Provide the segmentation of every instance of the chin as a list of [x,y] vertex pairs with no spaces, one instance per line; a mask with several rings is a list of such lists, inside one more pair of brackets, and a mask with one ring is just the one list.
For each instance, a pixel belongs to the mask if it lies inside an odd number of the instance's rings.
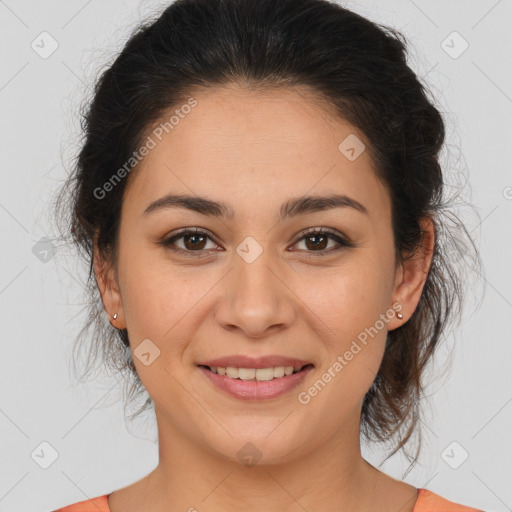
[[221,441],[218,439],[214,440],[210,440],[210,448],[222,458],[241,465],[247,467],[282,464],[291,462],[306,451],[305,448],[307,446],[304,439],[291,436],[284,429],[283,433],[278,433],[274,423],[273,429],[276,430],[269,435],[267,434],[273,430],[265,428],[251,435],[246,434],[235,435],[231,438],[225,438]]

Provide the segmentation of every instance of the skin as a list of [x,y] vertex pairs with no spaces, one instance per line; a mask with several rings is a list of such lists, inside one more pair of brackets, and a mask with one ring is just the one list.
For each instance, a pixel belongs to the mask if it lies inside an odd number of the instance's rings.
[[[273,512],[313,510],[411,512],[418,490],[375,469],[361,456],[359,426],[362,401],[382,361],[387,333],[408,320],[418,303],[431,260],[434,237],[432,224],[425,218],[423,248],[403,265],[395,261],[389,192],[376,176],[368,150],[350,162],[337,147],[351,133],[369,146],[364,134],[341,118],[335,118],[306,90],[290,89],[262,92],[233,86],[199,91],[193,95],[199,104],[152,149],[130,178],[123,201],[117,265],[110,265],[95,253],[95,270],[104,305],[115,327],[128,329],[132,351],[148,337],[160,350],[160,355],[148,367],[134,356],[139,377],[154,402],[159,435],[159,464],[151,474],[109,496],[111,512],[187,510]],[[274,399],[249,402],[225,395],[210,383],[195,365],[203,360],[234,354],[291,356],[310,361],[316,366],[301,386]],[[394,318],[306,405],[299,403],[297,393],[309,389],[360,334],[396,303],[401,303],[403,319]],[[323,195],[344,194],[364,205],[367,214],[350,207],[311,212],[277,222],[275,216],[284,202],[305,195]],[[149,204],[169,193],[197,195],[230,204],[234,218],[218,218],[175,207],[143,215]],[[339,246],[330,238],[318,249],[300,233],[303,229],[328,227],[355,244],[321,257],[318,251]],[[174,244],[188,253],[179,255],[158,243],[184,227],[200,228],[212,236],[199,245],[205,257],[194,257],[198,241],[180,238]],[[260,257],[248,264],[235,250],[250,235],[263,248]],[[263,454],[258,464],[248,468],[236,457],[239,450],[249,441]]]

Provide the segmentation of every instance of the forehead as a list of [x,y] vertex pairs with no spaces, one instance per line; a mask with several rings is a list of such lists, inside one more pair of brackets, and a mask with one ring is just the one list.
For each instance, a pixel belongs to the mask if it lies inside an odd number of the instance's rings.
[[369,151],[363,150],[357,158],[347,158],[346,146],[355,146],[357,153],[369,143],[358,129],[334,114],[334,108],[305,90],[288,88],[269,91],[259,91],[234,87],[199,89],[191,96],[196,104],[193,108],[181,108],[177,104],[147,131],[155,144],[133,172],[125,198],[132,206],[143,210],[148,203],[167,193],[176,192],[206,196],[236,204],[237,199],[245,205],[247,200],[268,205],[269,191],[276,200],[309,194],[326,194],[335,192],[348,194],[364,204],[366,197],[371,197],[375,208],[389,208],[387,193],[374,171]]

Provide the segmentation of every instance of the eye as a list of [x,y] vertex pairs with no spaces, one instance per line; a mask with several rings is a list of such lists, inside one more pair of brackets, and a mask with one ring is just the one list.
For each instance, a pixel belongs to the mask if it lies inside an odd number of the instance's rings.
[[[207,245],[207,241],[210,240],[216,246],[212,249],[216,250],[215,247],[218,247],[208,233],[197,228],[187,228],[182,230],[178,233],[160,242],[161,245],[175,252],[186,253],[198,253],[197,256],[201,256],[204,251],[208,250]],[[176,242],[183,240],[183,247],[176,246]],[[192,254],[191,255],[196,256],[196,254]]]
[[[186,228],[158,243],[174,252],[185,254],[192,256],[204,256],[204,252],[210,250],[221,250],[208,233],[198,228]],[[336,252],[345,248],[354,247],[352,243],[330,228],[309,228],[301,233],[301,238],[294,245],[304,242],[305,252],[314,253],[310,256],[324,256],[330,253]],[[329,247],[329,240],[334,241],[337,245]],[[214,247],[207,248],[208,241],[212,242]],[[177,245],[178,240],[183,242],[182,248]]]
[[[322,228],[309,228],[301,233],[302,237],[294,244],[296,245],[303,241],[306,252],[315,253],[314,256],[324,256],[330,253],[336,252],[345,248],[353,247],[355,245],[336,232],[328,228]],[[329,240],[336,242],[337,246],[331,247],[329,249]]]

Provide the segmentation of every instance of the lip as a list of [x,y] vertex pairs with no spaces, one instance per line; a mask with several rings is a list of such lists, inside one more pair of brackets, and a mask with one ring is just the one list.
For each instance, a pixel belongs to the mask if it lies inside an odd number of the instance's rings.
[[[286,358],[278,358],[279,364],[264,362],[270,360],[265,358],[261,358],[257,360],[251,359],[248,364],[247,360],[238,356],[235,358],[225,358],[209,361],[208,365],[198,365],[198,368],[201,372],[216,388],[230,396],[238,399],[255,401],[276,398],[290,391],[300,385],[308,374],[315,367],[310,363],[306,363],[304,368],[297,372],[290,375],[277,378],[267,381],[243,380],[226,376],[211,372],[206,366],[223,366],[228,361],[232,362],[228,366],[254,368],[259,368],[271,366],[304,366],[301,360]],[[256,363],[259,366],[249,366]],[[283,364],[283,360],[290,364]]]
[[255,358],[239,355],[233,355],[198,363],[199,366],[220,367],[253,368],[258,369],[270,367],[287,366],[304,366],[309,364],[314,365],[309,361],[277,355],[269,355]]

